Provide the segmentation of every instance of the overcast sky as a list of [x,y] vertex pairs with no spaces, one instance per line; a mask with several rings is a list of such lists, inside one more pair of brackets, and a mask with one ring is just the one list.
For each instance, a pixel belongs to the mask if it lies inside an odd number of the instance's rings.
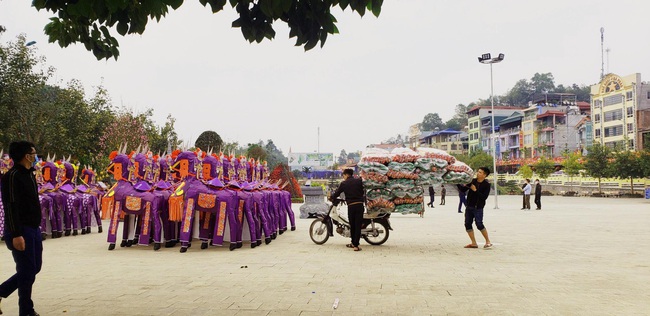
[[456,104],[466,104],[491,95],[489,66],[478,63],[477,57],[486,52],[506,54],[505,60],[494,66],[494,93],[503,94],[521,79],[529,79],[537,72],[554,74],[556,84],[596,84],[601,72],[600,28],[605,27],[605,47],[611,50],[604,70],[621,75],[641,73],[643,81],[650,81],[650,48],[648,16],[650,4],[647,0],[591,1],[583,0],[561,1],[477,1],[385,0],[379,19],[369,14],[361,19],[356,13],[335,11],[340,34],[329,36],[325,46],[306,52],[289,38],[287,28],[281,23],[276,24],[276,39],[252,45],[243,38],[239,29],[231,28],[236,12],[228,6],[217,15],[191,0],[158,23],[150,21],[144,35],[122,37],[113,32],[121,44],[119,60],[99,61],[81,45],[64,48],[49,43],[42,30],[52,13],[33,9],[28,0],[0,0],[0,24],[8,28],[0,42],[13,41],[19,33],[25,33],[28,41],[35,40],[37,52],[47,57],[47,64],[56,68],[56,81],[63,86],[72,78],[84,82],[88,93],[101,83],[109,92],[115,106],[123,105],[138,111],[153,107],[156,123],[163,124],[168,113],[177,118],[176,129],[182,139],[192,144],[203,130],[214,130],[226,141],[237,141],[242,144],[272,139],[283,152],[333,152],[362,150],[367,144],[379,142],[397,134],[406,134],[410,125],[420,122],[427,113],[438,113],[445,121],[452,118]]

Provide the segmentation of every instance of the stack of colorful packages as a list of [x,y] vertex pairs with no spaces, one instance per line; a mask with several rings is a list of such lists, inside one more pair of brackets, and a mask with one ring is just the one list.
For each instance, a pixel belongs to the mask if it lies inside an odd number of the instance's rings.
[[445,183],[456,184],[467,184],[471,182],[474,172],[469,166],[462,162],[457,161],[447,166],[448,172],[444,175],[443,179]]
[[464,163],[456,161],[456,159],[445,151],[431,148],[418,148],[416,152],[406,148],[397,148],[390,152],[382,149],[368,148],[362,157],[358,165],[366,189],[367,205],[367,212],[372,216],[380,213],[395,212],[407,214],[419,213],[423,211],[423,195],[425,187],[442,183],[461,184],[469,183],[473,175],[472,169]]
[[423,191],[421,186],[416,183],[420,178],[420,169],[416,168],[416,161],[421,158],[416,152],[406,148],[395,148],[392,153],[392,160],[387,166],[389,170],[387,174],[389,179],[386,186],[391,192],[395,206],[395,211],[403,214],[420,213],[423,209]]
[[387,166],[391,160],[391,156],[389,152],[381,149],[375,149],[373,148],[366,151],[358,165],[360,172],[366,191],[367,202],[366,207],[369,215],[374,216],[380,213],[390,213],[395,209],[395,205],[392,201],[393,198],[390,191],[385,187],[389,180],[387,174],[390,170]]

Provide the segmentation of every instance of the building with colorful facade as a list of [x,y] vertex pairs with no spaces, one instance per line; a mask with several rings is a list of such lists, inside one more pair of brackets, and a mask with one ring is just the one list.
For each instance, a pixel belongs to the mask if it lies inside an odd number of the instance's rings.
[[650,138],[650,84],[641,80],[641,74],[637,73],[622,77],[615,74],[607,74],[598,84],[591,86],[591,120],[593,124],[593,141],[609,147],[627,150],[640,150],[650,148],[650,144],[644,144],[644,136],[646,141]]

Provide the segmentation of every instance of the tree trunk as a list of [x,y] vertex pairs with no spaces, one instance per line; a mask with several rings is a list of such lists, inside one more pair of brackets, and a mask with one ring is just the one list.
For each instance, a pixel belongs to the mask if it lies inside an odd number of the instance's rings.
[[598,186],[599,194],[603,195],[602,194],[601,183],[601,179],[602,178],[598,177]]

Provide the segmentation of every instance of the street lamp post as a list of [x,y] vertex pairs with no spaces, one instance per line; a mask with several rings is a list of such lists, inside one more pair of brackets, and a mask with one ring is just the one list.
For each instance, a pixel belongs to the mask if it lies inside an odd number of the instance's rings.
[[493,165],[494,193],[495,205],[494,209],[498,209],[498,195],[497,172],[496,163],[497,157],[496,146],[495,129],[494,106],[493,83],[493,69],[492,64],[501,62],[504,58],[504,54],[500,53],[497,57],[492,58],[490,53],[487,53],[477,58],[480,63],[491,65],[490,66],[491,92],[491,116],[492,130],[491,135],[492,141]]

